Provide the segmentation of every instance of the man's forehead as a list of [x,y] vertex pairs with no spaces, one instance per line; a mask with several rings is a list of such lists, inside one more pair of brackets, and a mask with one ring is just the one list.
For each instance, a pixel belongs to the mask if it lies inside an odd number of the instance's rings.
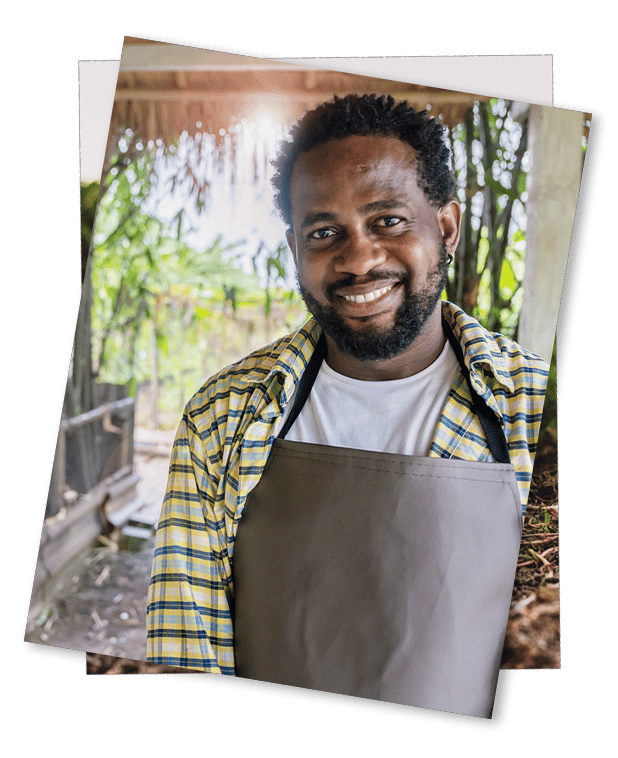
[[313,205],[315,201],[334,200],[336,196],[347,189],[354,193],[378,193],[381,198],[402,199],[416,194],[419,189],[416,167],[416,152],[411,146],[395,137],[355,136],[338,140],[332,139],[299,156],[294,166],[290,185],[292,209]]
[[327,174],[344,166],[349,167],[360,173],[368,172],[378,165],[387,163],[394,167],[415,170],[418,153],[411,145],[394,136],[386,135],[352,135],[339,139],[330,139],[299,155],[293,166],[292,179],[308,173]]

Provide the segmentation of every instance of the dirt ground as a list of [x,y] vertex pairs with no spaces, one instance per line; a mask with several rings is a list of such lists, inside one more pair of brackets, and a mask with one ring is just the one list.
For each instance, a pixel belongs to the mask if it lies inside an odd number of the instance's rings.
[[[195,673],[186,670],[146,663],[145,615],[147,590],[154,548],[154,534],[148,540],[129,543],[102,537],[65,569],[52,597],[43,609],[28,638],[32,642],[87,651],[86,668],[88,674],[168,673]],[[557,466],[555,446],[547,448],[539,451],[526,518],[502,660],[502,668],[560,668]],[[136,468],[141,478],[139,489],[149,508],[159,510],[165,491],[169,450],[174,436],[163,432],[155,440],[151,434],[148,443],[140,447],[135,459]]]
[[[111,539],[103,535],[67,565],[58,576],[57,580],[27,637],[28,641],[61,647],[89,651],[94,654],[116,657],[121,656],[139,661],[146,658],[145,618],[147,589],[149,581],[154,550],[154,532],[145,540]],[[154,433],[138,429],[136,435],[135,469],[139,476],[138,494],[144,501],[141,511],[156,522],[165,492],[169,457],[174,434],[167,432]]]
[[560,668],[559,557],[558,474],[556,440],[549,435],[537,453],[532,486],[526,515],[502,660],[502,668]]

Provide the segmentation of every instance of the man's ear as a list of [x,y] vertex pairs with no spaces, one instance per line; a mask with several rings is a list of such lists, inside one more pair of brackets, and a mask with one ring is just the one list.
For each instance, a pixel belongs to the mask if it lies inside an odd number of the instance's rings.
[[287,243],[292,253],[294,259],[295,265],[297,262],[296,247],[294,231],[288,230],[286,232],[286,237]]
[[440,208],[438,212],[438,220],[443,240],[447,251],[450,255],[454,255],[460,236],[460,229],[462,213],[460,203],[455,199],[451,199]]

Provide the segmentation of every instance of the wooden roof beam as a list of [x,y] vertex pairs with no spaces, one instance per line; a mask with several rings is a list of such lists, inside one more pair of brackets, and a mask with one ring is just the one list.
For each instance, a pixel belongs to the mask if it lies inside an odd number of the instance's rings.
[[[283,92],[233,91],[223,92],[219,91],[133,89],[116,89],[115,99],[119,101],[158,101],[164,100],[173,101],[202,100],[221,101],[236,99],[245,101],[263,98],[274,98],[290,101],[310,101],[318,104],[330,99],[335,94],[341,97],[347,95],[350,91],[340,92]],[[393,90],[388,92],[397,100],[406,100],[414,102],[430,103],[433,105],[470,104],[477,100],[487,100],[487,96],[453,92],[414,92]]]

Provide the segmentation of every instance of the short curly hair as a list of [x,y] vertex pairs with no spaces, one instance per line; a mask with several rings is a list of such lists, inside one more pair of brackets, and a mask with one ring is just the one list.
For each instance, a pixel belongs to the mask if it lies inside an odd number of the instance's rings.
[[452,198],[455,190],[455,181],[452,163],[452,152],[447,129],[428,114],[427,110],[417,111],[406,101],[396,102],[392,96],[371,94],[359,95],[351,94],[341,98],[337,96],[308,112],[291,128],[289,140],[282,142],[277,157],[271,162],[276,171],[272,179],[275,203],[285,224],[292,230],[290,189],[291,175],[296,159],[302,154],[332,139],[340,139],[354,135],[373,135],[395,137],[411,145],[417,152],[417,173],[418,183],[430,204],[435,207],[441,207]]

